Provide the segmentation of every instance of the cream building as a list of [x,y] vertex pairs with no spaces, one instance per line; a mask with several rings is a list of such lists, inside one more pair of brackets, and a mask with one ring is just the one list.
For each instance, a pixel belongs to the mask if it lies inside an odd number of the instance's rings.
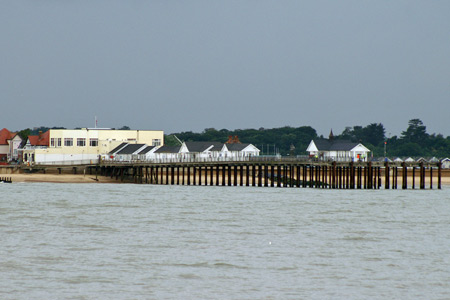
[[82,164],[97,163],[100,158],[107,158],[109,152],[120,144],[124,142],[132,144],[145,144],[153,146],[158,146],[163,144],[164,140],[164,135],[163,131],[136,130],[119,130],[92,128],[86,128],[73,130],[63,129],[49,129],[49,143],[46,148],[34,149],[24,149],[23,153],[24,161],[28,163],[37,164]]

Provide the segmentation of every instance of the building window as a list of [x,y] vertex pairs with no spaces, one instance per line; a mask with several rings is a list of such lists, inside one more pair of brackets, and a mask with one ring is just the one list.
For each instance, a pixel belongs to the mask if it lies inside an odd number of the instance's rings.
[[50,142],[50,146],[53,147],[61,147],[61,138],[51,138]]
[[84,138],[77,138],[77,145],[78,147],[82,147],[86,146],[86,139]]
[[160,146],[161,144],[161,139],[153,139],[152,141],[152,145],[155,146]]
[[93,147],[97,147],[98,145],[98,139],[96,138],[91,138],[90,141],[90,146]]
[[73,139],[71,138],[65,138],[64,141],[64,146],[69,147],[73,146]]

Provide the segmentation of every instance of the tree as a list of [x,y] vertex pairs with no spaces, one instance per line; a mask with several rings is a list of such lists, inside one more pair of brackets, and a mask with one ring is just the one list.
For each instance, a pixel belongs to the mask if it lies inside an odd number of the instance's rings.
[[380,123],[379,124],[375,123],[372,123],[362,129],[363,136],[362,140],[375,146],[376,146],[382,143],[385,139],[385,130],[384,126]]
[[408,122],[408,126],[407,130],[402,132],[402,139],[409,142],[421,144],[430,136],[426,133],[426,127],[420,119],[412,119]]
[[18,134],[24,141],[27,140],[28,136],[31,135],[31,129],[29,128],[22,130],[18,132]]

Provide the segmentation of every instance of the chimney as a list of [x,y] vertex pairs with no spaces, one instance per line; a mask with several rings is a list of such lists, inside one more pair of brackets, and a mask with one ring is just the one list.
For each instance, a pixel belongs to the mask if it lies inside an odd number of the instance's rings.
[[238,144],[242,143],[240,142],[238,136],[236,135],[233,140],[233,143]]
[[39,131],[39,139],[41,139],[42,135],[43,132],[41,131]]
[[228,136],[228,141],[226,143],[228,144],[232,144],[233,142],[233,138],[230,134],[230,136]]

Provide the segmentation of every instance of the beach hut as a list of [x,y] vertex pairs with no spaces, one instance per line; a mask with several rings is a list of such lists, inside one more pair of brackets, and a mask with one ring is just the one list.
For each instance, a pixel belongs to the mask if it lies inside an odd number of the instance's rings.
[[450,167],[450,158],[445,158],[441,160],[442,166],[442,168],[447,169],[449,169]]

